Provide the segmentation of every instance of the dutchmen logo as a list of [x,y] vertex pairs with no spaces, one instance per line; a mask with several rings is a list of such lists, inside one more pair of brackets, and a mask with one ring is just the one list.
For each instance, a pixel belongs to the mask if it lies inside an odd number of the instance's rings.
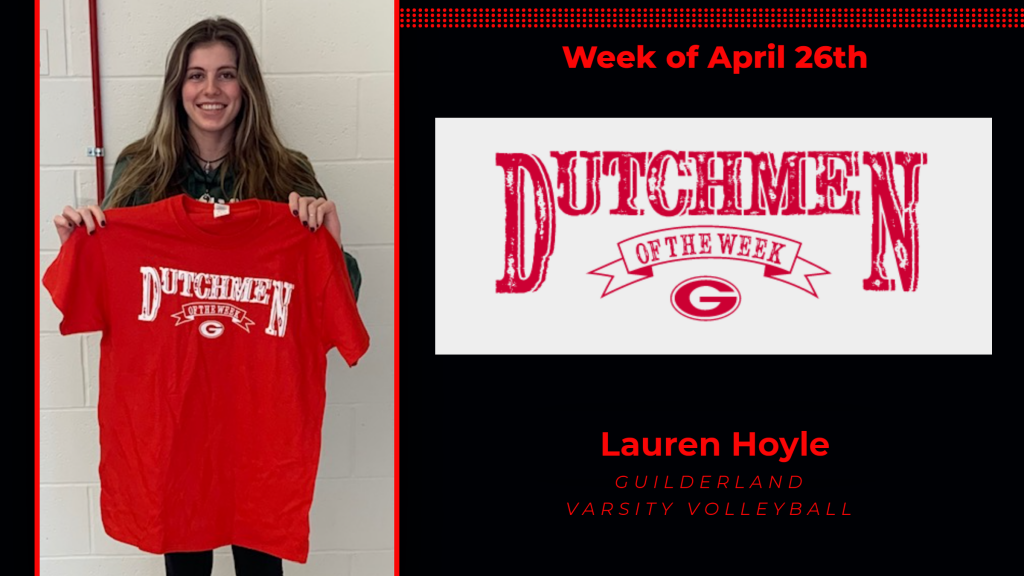
[[[247,310],[229,302],[264,305],[269,306],[269,322],[264,330],[265,334],[283,338],[286,332],[289,304],[295,285],[289,282],[266,278],[256,278],[188,271],[165,267],[142,266],[139,270],[142,278],[141,310],[138,321],[151,322],[156,321],[164,296],[172,296],[201,300],[181,304],[180,310],[169,315],[176,320],[176,327],[204,317],[222,317],[230,320],[233,324],[248,334],[255,321],[248,316]],[[223,334],[224,326],[216,318],[200,322],[197,329],[201,335],[208,338],[216,338]]]
[[[496,164],[503,169],[505,189],[505,274],[496,283],[496,293],[524,293],[538,291],[548,278],[549,260],[554,252],[557,210],[568,216],[594,216],[601,206],[601,177],[618,176],[617,194],[609,214],[620,216],[645,216],[645,209],[637,207],[638,187],[644,186],[650,208],[659,217],[704,216],[782,216],[860,215],[860,191],[848,188],[848,177],[860,175],[862,167],[870,171],[872,232],[862,288],[871,291],[895,291],[896,280],[886,270],[883,262],[891,245],[902,291],[916,291],[918,283],[918,226],[916,213],[920,169],[928,162],[926,153],[830,151],[784,152],[779,160],[770,152],[550,152],[557,164],[557,199],[546,168],[536,155],[521,153],[497,153]],[[796,239],[775,231],[715,225],[665,226],[666,219],[652,229],[628,238],[608,239],[608,260],[598,263],[587,273],[605,279],[601,299],[653,276],[655,267],[678,263],[696,274],[673,289],[669,299],[675,311],[688,318],[704,321],[726,318],[740,307],[740,290],[724,278],[699,276],[702,259],[725,259],[764,266],[764,276],[790,285],[818,298],[812,278],[831,273],[816,262],[828,259]],[[666,189],[666,176],[670,170],[693,185],[671,193]],[[524,260],[528,241],[533,249],[530,263]],[[578,171],[585,174],[585,187],[578,184]],[[527,182],[532,186],[532,194],[525,194]],[[534,233],[528,237],[527,217]],[[744,196],[744,186],[752,191]]]

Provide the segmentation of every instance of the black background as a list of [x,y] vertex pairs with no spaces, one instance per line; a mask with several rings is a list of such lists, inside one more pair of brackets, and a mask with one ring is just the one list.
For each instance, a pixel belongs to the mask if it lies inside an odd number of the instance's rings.
[[[404,428],[405,477],[402,558],[417,566],[424,546],[451,549],[451,573],[548,573],[613,573],[695,569],[785,569],[798,571],[892,569],[893,563],[919,569],[951,568],[961,561],[979,517],[989,514],[996,501],[979,497],[988,485],[981,478],[998,476],[992,462],[980,457],[999,436],[999,416],[983,426],[973,398],[927,390],[908,378],[876,376],[884,372],[935,374],[926,364],[880,358],[585,357],[450,357],[437,358],[434,365],[445,378],[421,391],[416,384],[406,385]],[[601,432],[608,432],[613,450],[623,437],[716,437],[720,442],[720,456],[601,456]],[[733,434],[794,438],[803,430],[830,443],[827,456],[795,456],[785,464],[776,456],[732,454]],[[664,482],[665,474],[676,488],[615,488],[616,477],[626,474],[631,484],[637,474]],[[768,475],[802,476],[799,489],[769,488]],[[678,488],[682,475],[710,475],[710,489]],[[714,501],[721,507],[717,515],[690,514],[688,506]],[[667,515],[646,515],[647,502],[674,502]],[[968,381],[957,377],[960,367],[948,362],[941,369],[948,384]],[[759,475],[764,488],[734,489],[737,475],[746,487]],[[835,514],[846,504],[850,516],[825,516],[829,501]],[[640,515],[618,515],[622,501],[631,512],[640,501]],[[715,489],[719,474],[730,476],[729,488]],[[802,502],[802,515],[788,516],[792,501]],[[753,516],[758,502],[767,502],[767,516]],[[602,502],[613,502],[613,515],[600,515]],[[590,501],[598,515],[579,515]],[[821,515],[805,515],[816,501]],[[777,517],[772,502],[786,506]],[[738,515],[743,502],[751,516]],[[575,515],[567,510],[580,502]]]
[[[995,369],[978,359],[929,357],[437,356],[421,360],[407,346],[407,360],[431,369],[429,385],[406,379],[403,389],[403,559],[407,567],[439,562],[428,550],[445,549],[442,565],[447,573],[573,573],[618,574],[709,569],[731,574],[750,571],[833,572],[955,569],[975,556],[979,517],[989,513],[975,477],[999,467],[979,456],[999,441],[1006,405],[987,393]],[[1022,35],[1012,29],[655,29],[434,29],[400,29],[401,174],[405,177],[406,205],[421,206],[417,181],[433,182],[433,146],[435,117],[990,117],[1004,129],[1018,98],[1005,55],[1015,53]],[[754,476],[800,474],[804,485],[797,489],[616,489],[615,476],[680,475],[739,475],[744,485]],[[612,437],[717,437],[722,456],[601,457],[601,432]],[[777,457],[732,455],[732,434],[794,438],[802,430],[830,441],[829,455],[779,462]],[[568,69],[561,46],[635,51],[638,44],[655,51],[656,69]],[[765,50],[770,42],[786,46],[786,69],[706,69],[715,45],[732,50]],[[867,54],[866,69],[796,69],[796,46],[853,46]],[[774,516],[725,517],[724,506],[793,501],[820,506],[822,516]],[[619,502],[675,502],[668,515],[617,516]],[[670,50],[686,51],[692,43],[701,45],[697,68],[671,69],[663,61]],[[587,502],[615,502],[614,516],[578,516]],[[717,516],[689,515],[686,502],[722,504]],[[846,504],[851,516],[824,517],[825,503]],[[582,502],[573,517],[566,506]],[[589,7],[628,5],[593,2]]]
[[[401,28],[400,62],[402,134],[410,145],[431,132],[433,117],[996,117],[1016,101],[1013,57],[1021,39],[1020,29],[916,29],[819,28],[705,29],[683,28],[417,29]],[[597,46],[599,51],[635,50],[639,44],[655,52],[656,68],[568,68],[561,46]],[[786,46],[786,69],[748,68],[737,74],[720,66],[707,70],[715,46],[722,46],[732,55],[733,50],[766,50],[769,42]],[[796,69],[796,46],[852,46],[868,55],[866,69]],[[664,64],[664,57],[672,50],[686,51],[693,44],[700,45],[699,67],[673,69]],[[428,6],[410,2],[402,7]]]

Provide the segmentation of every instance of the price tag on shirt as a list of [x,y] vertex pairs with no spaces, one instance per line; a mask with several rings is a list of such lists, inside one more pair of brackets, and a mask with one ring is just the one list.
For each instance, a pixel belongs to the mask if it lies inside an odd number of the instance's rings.
[[228,215],[230,211],[229,204],[221,204],[217,203],[219,204],[214,204],[214,217],[217,218]]

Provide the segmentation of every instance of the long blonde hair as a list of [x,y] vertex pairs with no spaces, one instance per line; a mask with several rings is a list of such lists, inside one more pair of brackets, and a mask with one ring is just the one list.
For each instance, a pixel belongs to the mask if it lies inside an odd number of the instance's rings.
[[[234,190],[224,191],[241,199],[252,198],[285,201],[292,190],[304,195],[322,196],[323,192],[316,180],[311,165],[306,157],[283,146],[273,126],[267,92],[251,42],[243,28],[231,19],[217,17],[196,23],[179,36],[168,55],[161,99],[155,119],[147,135],[123,149],[118,160],[131,157],[120,177],[110,190],[105,204],[110,207],[152,202],[183,192],[181,166],[190,144],[187,117],[181,101],[181,92],[191,51],[197,46],[213,42],[222,42],[234,48],[238,61],[238,77],[242,95],[242,106],[236,119],[234,143],[224,163],[235,173]],[[226,170],[222,170],[222,185]]]

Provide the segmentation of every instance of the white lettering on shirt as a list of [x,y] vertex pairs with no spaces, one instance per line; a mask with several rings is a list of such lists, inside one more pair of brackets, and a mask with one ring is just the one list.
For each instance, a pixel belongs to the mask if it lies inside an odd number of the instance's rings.
[[138,320],[151,322],[156,319],[161,303],[161,294],[179,294],[183,297],[204,300],[216,300],[263,304],[271,304],[269,324],[265,330],[266,334],[281,337],[285,335],[289,305],[294,284],[288,282],[263,278],[242,277],[180,270],[171,268],[142,266],[140,270],[142,277],[142,308]]

